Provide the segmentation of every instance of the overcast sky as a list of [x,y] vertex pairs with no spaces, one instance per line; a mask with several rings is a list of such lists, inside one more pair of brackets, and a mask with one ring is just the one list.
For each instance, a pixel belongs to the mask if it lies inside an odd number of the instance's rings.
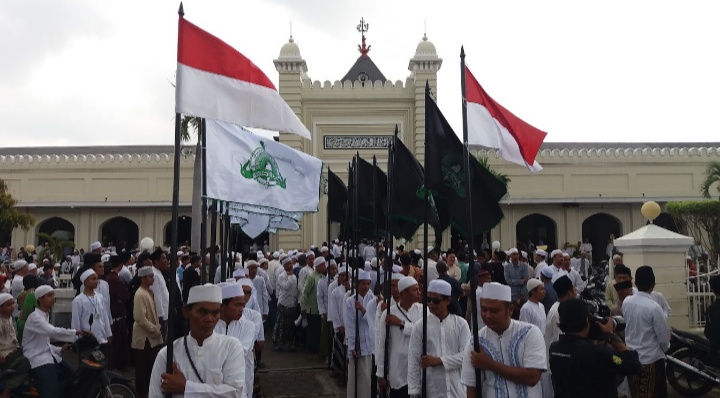
[[[339,80],[355,62],[360,35],[355,28],[362,16],[371,25],[366,39],[372,46],[370,56],[390,81],[407,79],[407,66],[425,29],[444,61],[438,80],[439,105],[457,131],[461,131],[459,57],[460,46],[464,44],[469,67],[490,95],[521,118],[548,133],[547,141],[720,141],[717,115],[720,108],[720,53],[718,49],[720,1],[502,1],[248,0],[185,0],[186,18],[232,45],[256,63],[277,84],[278,77],[273,62],[290,33],[290,25],[313,80]],[[108,1],[86,0],[4,0],[0,12],[0,136],[3,146],[173,144],[174,95],[173,85],[176,62],[178,1],[138,0]]]

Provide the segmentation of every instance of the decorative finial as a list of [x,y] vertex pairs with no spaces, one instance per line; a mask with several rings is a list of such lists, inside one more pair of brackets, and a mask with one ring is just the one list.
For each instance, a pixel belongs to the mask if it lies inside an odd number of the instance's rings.
[[290,37],[289,41],[292,42],[293,42],[292,24],[292,21],[290,21]]
[[366,47],[366,39],[365,34],[369,29],[369,24],[364,21],[364,18],[361,18],[359,25],[355,28],[361,33],[362,45],[358,45],[358,49],[362,56],[366,56],[369,51],[371,46],[367,45]]
[[423,41],[427,41],[427,34],[426,36],[427,30],[427,21],[425,18],[424,23],[424,32]]
[[178,11],[179,16],[182,17],[184,16],[184,10],[182,1],[181,0],[180,5]]

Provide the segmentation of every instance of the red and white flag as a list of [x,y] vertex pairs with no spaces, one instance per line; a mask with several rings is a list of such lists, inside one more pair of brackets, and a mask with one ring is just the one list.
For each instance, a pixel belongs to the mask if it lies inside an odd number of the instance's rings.
[[465,71],[465,88],[467,112],[468,143],[493,148],[499,149],[501,156],[507,161],[528,167],[531,172],[538,172],[543,168],[534,160],[547,133],[532,126],[522,120],[493,100],[480,85],[466,66]]
[[272,82],[256,65],[242,54],[221,40],[186,20],[181,16],[179,20],[178,33],[178,50],[176,86],[176,112],[236,124],[244,127],[259,128],[296,134],[311,140],[311,134],[279,94]]

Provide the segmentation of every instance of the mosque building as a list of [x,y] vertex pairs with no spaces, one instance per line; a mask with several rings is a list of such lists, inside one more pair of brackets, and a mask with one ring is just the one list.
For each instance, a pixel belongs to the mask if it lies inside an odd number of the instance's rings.
[[[536,158],[545,170],[533,175],[526,168],[504,161],[495,150],[472,148],[473,155],[487,156],[490,167],[510,178],[508,193],[502,204],[505,217],[497,227],[485,234],[485,242],[499,240],[503,247],[514,246],[517,241],[560,247],[566,242],[575,243],[587,238],[598,255],[603,253],[610,236],[619,237],[646,224],[639,210],[644,201],[653,200],[662,205],[669,201],[701,199],[699,188],[707,162],[720,157],[720,143],[544,143]],[[5,181],[19,208],[35,216],[36,224],[31,230],[0,231],[0,247],[9,240],[14,245],[40,244],[38,234],[65,231],[83,248],[93,241],[113,242],[116,247],[134,247],[142,237],[149,236],[157,242],[169,243],[173,170],[173,148],[169,146],[99,146],[76,147],[0,148],[0,179]],[[340,80],[319,82],[310,78],[310,68],[292,37],[282,47],[274,64],[279,75],[279,93],[313,134],[312,141],[280,132],[280,142],[315,156],[347,183],[348,164],[355,152],[368,161],[375,155],[381,168],[386,170],[388,145],[397,124],[400,139],[422,161],[424,154],[424,93],[426,81],[437,96],[437,74],[443,63],[431,41],[424,35],[408,63],[408,75],[395,80],[385,76],[373,61],[364,34],[359,56]],[[270,248],[305,248],[339,236],[340,225],[327,222],[327,195],[322,194],[318,213],[304,215],[299,231],[283,231],[258,238],[260,244],[267,239]],[[183,147],[181,163],[179,241],[190,241],[194,144]],[[664,212],[655,222],[670,229],[675,229],[670,217]],[[456,242],[458,237],[449,230],[443,234],[443,247]],[[407,244],[412,248],[423,246],[420,237]]]

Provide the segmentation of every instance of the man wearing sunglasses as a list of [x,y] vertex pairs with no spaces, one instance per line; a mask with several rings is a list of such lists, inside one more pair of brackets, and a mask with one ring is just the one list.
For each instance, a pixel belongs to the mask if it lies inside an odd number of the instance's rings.
[[[466,397],[460,382],[460,374],[465,348],[470,343],[471,335],[467,321],[462,317],[450,313],[448,308],[452,289],[449,283],[443,280],[437,279],[429,282],[428,289],[428,306],[430,313],[427,317],[427,336],[423,336],[423,321],[419,320],[413,323],[408,354],[408,392],[410,397],[419,397],[421,392],[421,381],[422,369],[426,368],[427,382],[427,398]],[[427,337],[427,355],[422,355],[423,337]]]

